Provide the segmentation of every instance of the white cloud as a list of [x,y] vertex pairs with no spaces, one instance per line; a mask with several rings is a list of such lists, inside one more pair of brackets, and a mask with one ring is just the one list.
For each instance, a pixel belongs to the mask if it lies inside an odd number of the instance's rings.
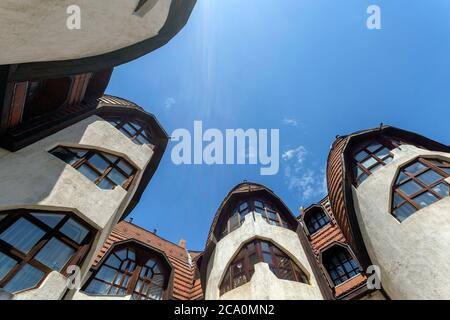
[[298,123],[296,119],[292,118],[284,118],[283,121],[284,124],[289,125],[296,127],[298,126]]
[[288,150],[282,154],[282,158],[284,161],[284,174],[289,190],[295,191],[305,201],[317,196],[324,196],[327,192],[325,168],[319,170],[315,170],[306,166],[306,162],[308,153],[307,149],[302,146],[296,147],[298,148]]
[[165,101],[164,106],[166,109],[171,109],[172,107],[176,102],[175,98],[171,97],[167,97]]
[[284,152],[283,151],[282,158],[283,160],[288,161],[295,157],[297,164],[302,164],[305,159],[307,152],[306,148],[302,147],[304,146],[300,146],[294,149],[290,149]]

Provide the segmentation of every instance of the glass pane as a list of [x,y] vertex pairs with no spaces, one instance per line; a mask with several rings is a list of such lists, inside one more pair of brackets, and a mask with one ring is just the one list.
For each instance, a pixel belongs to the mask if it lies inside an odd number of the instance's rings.
[[109,164],[107,161],[97,154],[95,154],[88,160],[90,164],[91,164],[95,167],[101,172],[104,172],[105,170],[109,165]]
[[98,174],[88,166],[84,164],[77,170],[90,180],[94,182],[98,177]]
[[149,299],[157,300],[161,300],[162,299],[163,289],[160,287],[154,285],[150,285],[150,286],[147,293]]
[[120,263],[121,263],[119,259],[113,254],[109,256],[105,263],[106,264],[113,267],[118,269],[120,267]]
[[13,293],[27,289],[34,288],[40,281],[44,276],[44,272],[41,271],[28,264],[27,264],[7,283],[3,289],[9,293]]
[[79,244],[84,240],[86,236],[89,232],[88,230],[72,219],[70,219],[61,227],[60,231],[67,236]]
[[367,179],[368,175],[366,174],[361,174],[363,175],[359,176],[357,180],[358,180],[358,184],[360,184]]
[[118,157],[115,156],[110,154],[101,154],[105,157],[110,161],[113,163],[115,163],[117,161]]
[[373,153],[375,151],[382,147],[383,146],[379,143],[374,143],[367,147],[368,150]]
[[56,225],[66,216],[62,214],[41,213],[32,213],[32,217],[33,216],[41,221],[47,225],[52,228],[56,227]]
[[20,218],[11,226],[0,235],[0,239],[8,243],[17,249],[27,254],[35,244],[44,236],[45,232],[41,229],[24,218]]
[[394,196],[394,207],[396,207],[404,201],[406,201],[397,193],[395,193]]
[[368,153],[364,151],[361,151],[355,155],[354,158],[355,160],[359,162],[368,156]]
[[117,271],[105,265],[103,266],[102,266],[98,272],[95,277],[99,279],[103,280],[106,282],[112,283],[117,272]]
[[426,192],[414,198],[413,200],[422,207],[425,207],[437,201],[438,200],[434,195],[429,192]]
[[52,154],[60,159],[65,162],[69,164],[73,164],[74,162],[78,160],[78,159],[75,154],[74,154],[66,149],[59,147],[50,152],[52,153]]
[[241,203],[239,207],[239,211],[241,212],[246,210],[248,207],[248,206],[247,202],[243,202],[245,203]]
[[57,271],[61,271],[68,261],[73,255],[76,251],[56,238],[52,238],[44,247],[34,258],[50,268]]
[[435,172],[431,170],[428,170],[428,171],[418,176],[417,178],[426,185],[430,185],[435,182],[439,180],[443,179],[443,177]]
[[133,167],[132,167],[123,160],[120,160],[117,165],[119,168],[123,170],[126,174],[131,175],[133,171]]
[[118,170],[114,169],[113,169],[107,174],[108,178],[112,180],[112,181],[118,185],[122,185],[127,179],[127,177],[126,177],[119,172]]
[[450,189],[448,185],[444,183],[441,183],[433,188],[432,190],[436,192],[442,196],[445,197],[449,195],[449,189]]
[[115,184],[112,183],[109,179],[105,178],[103,178],[98,184],[97,186],[102,189],[107,190],[112,190],[114,188]]
[[272,264],[272,255],[269,253],[267,253],[263,252],[263,260],[265,263]]
[[103,294],[103,295],[107,294],[109,289],[111,286],[107,284],[100,281],[94,280],[93,280],[86,289],[86,292],[92,294]]
[[261,247],[262,251],[268,251],[266,252],[270,251],[270,247],[268,243],[266,242],[259,242],[261,243]]
[[450,168],[440,168],[443,170],[448,174],[450,174]]
[[422,187],[415,182],[414,181],[410,181],[400,186],[399,189],[408,196],[420,191],[421,189],[422,191]]
[[133,142],[136,144],[141,145],[146,144],[145,140],[144,139],[141,135],[139,135],[135,137],[132,141]]
[[377,156],[381,159],[382,159],[390,155],[390,151],[389,149],[384,147],[384,148],[377,152],[376,151],[376,156]]
[[409,178],[405,173],[401,172],[396,182],[396,184],[400,184],[401,183]]
[[372,157],[369,158],[361,163],[365,168],[369,168],[370,167],[376,163],[378,162]]
[[164,282],[164,276],[162,275],[155,275],[152,279],[152,283],[159,286],[163,286]]
[[426,168],[422,163],[418,162],[415,163],[405,169],[405,171],[410,173],[414,174]]
[[124,250],[120,250],[114,253],[122,260],[125,260],[127,257],[127,249],[122,249]]
[[416,210],[413,206],[408,203],[406,203],[394,211],[395,216],[401,221],[405,220],[407,218],[411,215],[416,212]]
[[125,123],[127,124],[124,124],[123,128],[133,136],[136,134],[136,129],[132,127],[129,123]]
[[0,280],[2,280],[5,275],[15,266],[17,262],[15,260],[8,256],[0,252]]

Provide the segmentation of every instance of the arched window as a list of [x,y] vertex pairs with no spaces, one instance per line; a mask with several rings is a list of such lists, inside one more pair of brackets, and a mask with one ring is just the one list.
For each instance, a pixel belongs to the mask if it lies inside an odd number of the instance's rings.
[[50,153],[69,164],[102,189],[112,189],[118,185],[122,187],[127,190],[136,174],[137,169],[124,159],[114,155],[90,149],[82,149],[60,146],[50,151]]
[[0,287],[8,292],[13,293],[37,287],[51,271],[55,270],[64,274],[68,265],[79,265],[83,260],[91,245],[94,235],[93,229],[74,215],[70,213],[45,212],[24,210],[19,210],[0,214]]
[[133,120],[121,117],[107,117],[106,120],[115,127],[128,137],[136,144],[142,145],[145,144],[152,144],[152,136],[150,130],[147,125],[137,120]]
[[245,217],[250,213],[255,212],[261,216],[270,224],[283,227],[285,228],[289,228],[289,225],[281,214],[280,214],[267,202],[263,200],[259,199],[250,199],[243,201],[239,202],[231,211],[231,213],[228,218],[222,226],[222,230],[220,236],[222,238],[233,231],[239,228],[245,221]]
[[254,272],[254,265],[260,262],[267,263],[274,274],[281,279],[300,282],[309,284],[308,278],[304,272],[282,251],[270,242],[259,240],[253,240],[242,248],[227,269],[220,288],[220,293],[223,294],[248,282],[249,282]]
[[323,209],[314,209],[316,210],[307,213],[304,218],[304,221],[308,230],[309,234],[311,235],[319,230],[326,225],[330,223],[330,220],[328,216],[324,211]]
[[137,300],[159,300],[163,299],[169,276],[168,270],[160,258],[147,250],[136,247],[120,247],[111,252],[107,258],[89,281],[85,289],[86,293],[99,295],[118,296],[132,295],[132,299]]
[[393,195],[392,213],[398,220],[402,221],[417,211],[445,197],[449,196],[450,185],[444,180],[450,176],[450,162],[420,158],[410,164],[401,170],[397,178],[394,186]]
[[331,279],[335,286],[337,286],[342,283],[348,280],[361,273],[358,263],[356,261],[347,249],[339,245],[337,245],[324,252],[322,258],[323,264],[327,271]]
[[352,156],[353,164],[354,177],[356,185],[360,184],[370,175],[393,160],[393,157],[390,151],[394,148],[394,144],[387,140],[376,140],[368,142],[362,145],[355,149]]

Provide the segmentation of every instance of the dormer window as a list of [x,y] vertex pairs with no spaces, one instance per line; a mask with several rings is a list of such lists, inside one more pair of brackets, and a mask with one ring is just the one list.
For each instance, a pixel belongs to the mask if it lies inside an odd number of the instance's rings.
[[107,258],[95,272],[89,281],[84,291],[88,294],[110,296],[120,296],[131,295],[133,300],[162,300],[167,287],[169,276],[169,272],[158,256],[149,251],[139,247],[129,246],[121,246],[110,253]]
[[220,288],[220,293],[223,294],[250,281],[255,271],[254,265],[260,262],[266,263],[277,278],[281,279],[309,284],[308,278],[304,271],[285,253],[272,243],[267,241],[257,240],[253,240],[242,248],[230,264],[222,281]]
[[323,253],[323,264],[327,271],[334,285],[337,286],[346,281],[356,276],[361,273],[359,265],[354,257],[350,253],[347,249],[339,245],[334,246]]
[[393,156],[390,151],[394,148],[393,144],[392,144],[387,141],[371,141],[356,149],[352,156],[354,177],[356,185],[361,184],[368,176],[372,174],[376,171],[389,163],[393,160]]
[[233,231],[239,228],[244,222],[247,215],[253,212],[259,215],[270,224],[273,225],[282,227],[289,228],[289,225],[280,213],[279,213],[269,204],[265,201],[258,199],[251,199],[246,201],[242,201],[230,212],[232,212],[228,219],[223,226],[221,234],[221,238],[222,238]]
[[432,204],[448,196],[449,196],[450,184],[445,181],[450,175],[450,162],[438,160],[419,158],[419,159],[403,168],[400,172],[397,178],[394,186],[393,195],[392,213],[398,220],[403,221],[415,212]]
[[117,186],[120,186],[126,189],[130,186],[138,170],[126,160],[114,155],[91,149],[82,149],[60,146],[50,151],[50,153],[69,164],[102,189],[113,189]]
[[134,143],[139,145],[148,144],[146,145],[152,144],[152,136],[150,131],[147,125],[137,120],[125,119],[117,117],[108,117],[106,120],[129,138]]
[[330,220],[328,216],[324,211],[323,209],[318,209],[311,212],[307,213],[304,218],[304,221],[308,230],[309,234],[311,235],[318,231],[330,223]]

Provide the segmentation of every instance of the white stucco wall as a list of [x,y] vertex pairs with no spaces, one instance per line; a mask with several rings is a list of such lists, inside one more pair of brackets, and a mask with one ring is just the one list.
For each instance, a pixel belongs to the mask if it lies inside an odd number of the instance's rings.
[[[93,56],[113,51],[139,42],[155,36],[166,22],[172,0],[159,0],[155,5],[145,16],[141,17],[133,14],[139,0],[103,0],[97,1],[83,0],[2,0],[0,3],[0,30],[2,30],[2,50],[0,50],[0,64],[4,64],[72,59]],[[79,5],[81,12],[81,30],[69,30],[66,26],[66,21],[69,16],[66,12],[69,5]]]
[[[270,225],[259,215],[255,213],[255,221],[252,214],[248,214],[242,226],[229,234],[219,241],[208,263],[207,280],[205,299],[210,300],[225,299],[236,300],[249,300],[256,299],[269,300],[273,299],[310,300],[323,299],[317,283],[302,247],[298,236],[295,232],[281,227]],[[220,291],[219,289],[222,278],[227,267],[244,244],[255,238],[269,240],[289,255],[305,272],[309,277],[310,281],[309,285],[302,283],[279,279],[273,274],[265,263],[259,263],[255,265],[255,272],[251,280],[247,283],[220,296]]]
[[449,160],[450,154],[432,152],[409,145],[405,145],[393,150],[394,161],[367,178],[357,189],[353,187],[354,202],[359,225],[372,262],[381,267],[381,279],[383,287],[391,299],[450,299],[450,197],[445,198],[427,207],[420,210],[402,222],[395,219],[390,212],[392,186],[400,167],[419,156],[432,156]]
[[[92,116],[18,151],[13,153],[2,150],[0,155],[0,211],[19,208],[33,208],[72,211],[99,231],[88,255],[81,267],[83,281],[96,255],[112,229],[122,215],[132,197],[141,178],[142,171],[149,162],[153,154],[153,150],[145,145],[137,145],[110,124],[97,116]],[[119,186],[112,190],[104,190],[99,188],[87,178],[72,167],[47,152],[59,145],[85,147],[105,151],[125,158],[137,167],[139,171],[128,191]],[[43,287],[31,296],[37,298],[46,296],[45,281]],[[57,291],[51,284],[47,290]]]

